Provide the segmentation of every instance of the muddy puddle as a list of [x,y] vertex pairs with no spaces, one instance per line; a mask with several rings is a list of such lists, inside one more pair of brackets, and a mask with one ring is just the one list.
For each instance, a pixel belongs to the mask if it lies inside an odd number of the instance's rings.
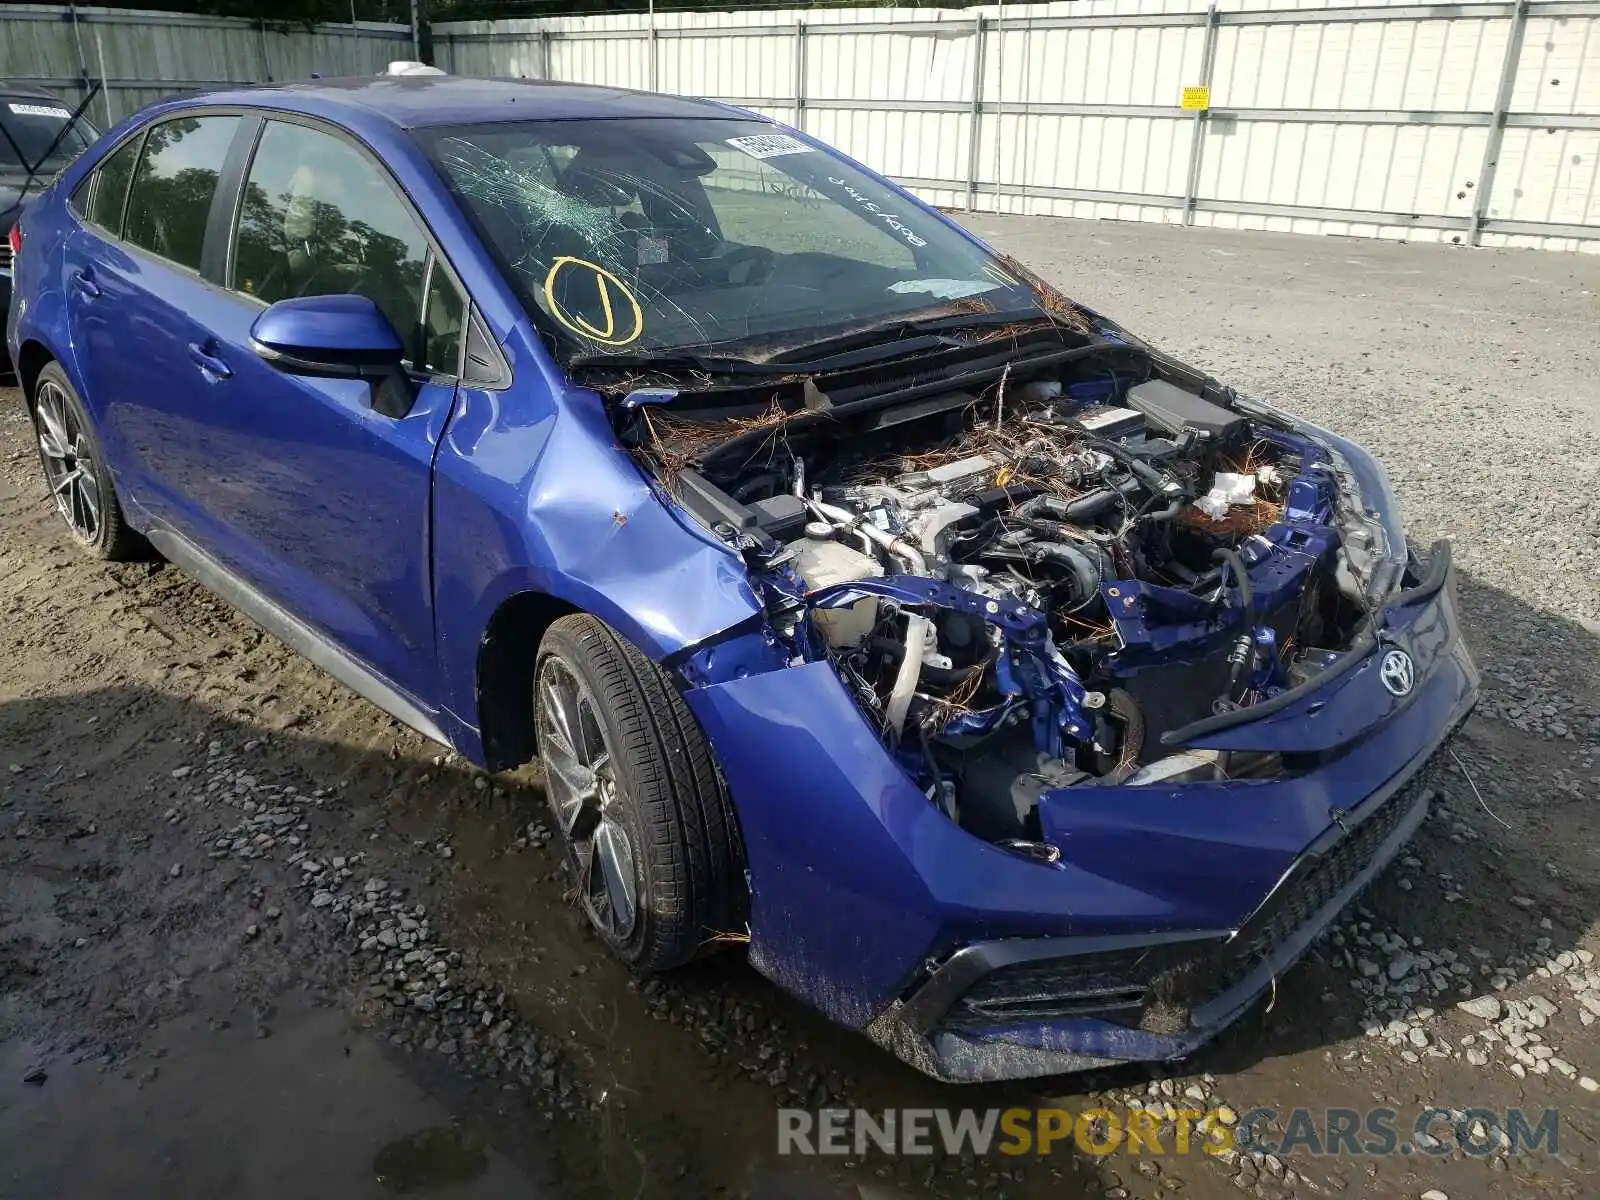
[[1102,1194],[1103,1174],[1087,1159],[1057,1153],[1050,1159],[975,1165],[925,1159],[821,1162],[777,1154],[778,1107],[983,1107],[1083,1099],[1079,1088],[1022,1086],[958,1088],[931,1081],[892,1059],[860,1035],[836,1027],[767,983],[733,950],[655,980],[637,980],[614,961],[564,900],[557,845],[517,847],[518,838],[547,812],[536,767],[476,788],[457,766],[422,772],[389,792],[380,817],[389,829],[422,849],[448,844],[450,856],[433,869],[432,911],[455,944],[473,947],[478,974],[503,988],[530,1025],[565,1044],[600,1104],[598,1120],[559,1123],[540,1137],[554,1136],[567,1179],[589,1179],[597,1196],[744,1195],[809,1197],[968,1194],[987,1182],[992,1194],[1065,1198]]

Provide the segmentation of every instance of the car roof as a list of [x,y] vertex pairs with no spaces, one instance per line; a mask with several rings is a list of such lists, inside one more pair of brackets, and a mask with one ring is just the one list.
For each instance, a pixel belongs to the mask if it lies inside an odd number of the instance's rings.
[[537,80],[436,76],[385,75],[365,77],[317,79],[223,91],[212,91],[189,97],[197,104],[235,103],[257,105],[328,116],[339,110],[379,115],[404,128],[520,120],[749,116],[733,107],[713,101],[601,86]]

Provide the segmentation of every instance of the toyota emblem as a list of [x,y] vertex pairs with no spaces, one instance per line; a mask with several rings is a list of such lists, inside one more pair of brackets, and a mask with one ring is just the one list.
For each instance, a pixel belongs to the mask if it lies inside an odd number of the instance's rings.
[[1380,678],[1385,688],[1396,697],[1404,697],[1412,691],[1414,684],[1414,667],[1412,659],[1406,652],[1396,649],[1385,653],[1380,666]]

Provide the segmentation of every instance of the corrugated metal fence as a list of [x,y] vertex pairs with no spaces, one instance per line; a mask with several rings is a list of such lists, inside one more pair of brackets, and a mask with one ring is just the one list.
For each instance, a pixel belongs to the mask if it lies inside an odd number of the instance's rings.
[[82,98],[89,86],[103,80],[104,90],[91,106],[90,118],[107,126],[139,107],[174,92],[226,84],[305,78],[315,72],[327,76],[376,73],[388,60],[413,57],[411,30],[403,25],[361,22],[354,25],[304,25],[109,8],[12,4],[0,6],[0,79],[45,85],[70,102]]
[[802,127],[945,206],[1030,213],[1600,251],[1600,0],[1519,0],[1446,4],[1167,0],[1079,0],[958,10],[897,9],[733,12],[439,23],[432,27],[437,64],[453,72],[603,83],[723,98]]

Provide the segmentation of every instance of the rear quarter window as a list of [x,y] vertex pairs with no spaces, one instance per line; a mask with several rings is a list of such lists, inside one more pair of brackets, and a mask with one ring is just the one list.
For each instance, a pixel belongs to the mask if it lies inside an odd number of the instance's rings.
[[111,155],[85,181],[93,187],[86,199],[84,213],[88,221],[115,236],[121,237],[124,211],[128,188],[143,137],[136,135]]
[[81,219],[86,219],[96,174],[92,172],[79,183],[70,196],[68,202],[69,209],[73,214]]

